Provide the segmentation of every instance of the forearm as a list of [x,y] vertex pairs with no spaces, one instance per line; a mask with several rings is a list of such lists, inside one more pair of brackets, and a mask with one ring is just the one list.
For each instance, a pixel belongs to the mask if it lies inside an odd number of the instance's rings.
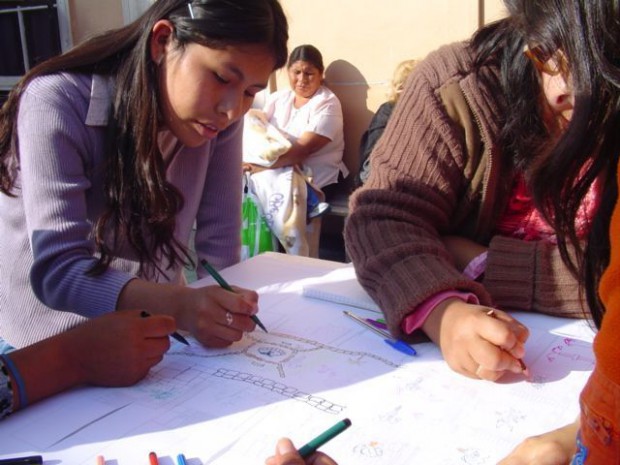
[[180,317],[187,293],[192,290],[183,286],[165,283],[156,283],[138,279],[133,279],[127,283],[121,292],[118,300],[116,310],[138,309],[145,310],[153,314],[164,314],[172,316],[176,319]]
[[[38,401],[84,383],[85,378],[80,366],[76,361],[73,354],[78,348],[70,346],[71,336],[65,332],[51,338],[8,354],[16,371],[10,374],[11,381],[13,388],[13,410],[18,410]],[[25,397],[20,400],[20,385]]]
[[292,146],[285,154],[281,155],[278,159],[272,166],[272,168],[277,168],[299,164],[303,164],[306,159],[329,143],[330,139],[315,133],[305,131],[297,141],[293,142]]
[[270,167],[270,168],[274,169],[301,164],[308,158],[310,154],[305,151],[300,150],[296,150],[292,148],[284,154],[279,157]]

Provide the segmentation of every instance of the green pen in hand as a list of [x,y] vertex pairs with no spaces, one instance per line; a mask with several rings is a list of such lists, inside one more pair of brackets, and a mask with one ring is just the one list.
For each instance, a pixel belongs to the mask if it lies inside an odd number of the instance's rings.
[[346,418],[333,426],[309,442],[298,450],[298,452],[302,458],[306,459],[307,458],[317,451],[317,449],[347,429],[351,424],[350,419]]
[[[202,259],[200,262],[204,268],[215,280],[222,288],[231,292],[235,292],[232,288],[224,279],[218,272],[218,271],[209,264],[206,259]],[[256,315],[251,315],[250,317],[263,331],[268,332],[266,328],[259,319]]]

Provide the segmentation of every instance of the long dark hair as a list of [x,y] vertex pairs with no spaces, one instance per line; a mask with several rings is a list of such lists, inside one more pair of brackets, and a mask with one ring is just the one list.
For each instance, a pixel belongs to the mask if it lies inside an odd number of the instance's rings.
[[170,266],[190,261],[187,251],[174,237],[175,217],[184,204],[179,191],[165,179],[165,168],[157,144],[158,123],[160,116],[158,106],[157,65],[151,60],[149,45],[152,28],[158,20],[167,19],[174,25],[175,45],[182,49],[189,43],[198,43],[214,49],[236,44],[266,44],[273,52],[276,69],[285,65],[287,56],[288,24],[278,0],[158,0],[139,18],[127,26],[96,36],[66,53],[39,64],[25,75],[11,92],[7,101],[0,111],[0,192],[16,197],[16,173],[14,168],[19,162],[19,154],[12,147],[20,98],[29,82],[36,77],[64,71],[109,75],[115,78],[115,91],[107,140],[109,144],[105,195],[108,207],[94,225],[94,238],[100,257],[91,272],[97,274],[105,271],[113,258],[115,243],[110,247],[104,240],[110,230],[116,240],[127,239],[138,255],[141,273],[149,273],[149,269],[159,269],[157,263],[165,256]]
[[[536,203],[557,232],[559,250],[563,260],[584,288],[589,310],[596,325],[600,326],[604,309],[598,296],[598,283],[609,261],[609,227],[611,214],[617,198],[616,172],[620,150],[620,9],[618,0],[503,0],[509,12],[508,18],[484,29],[473,43],[485,58],[501,44],[502,51],[497,58],[502,68],[502,83],[510,108],[504,123],[503,141],[526,170],[529,185]],[[550,144],[538,103],[542,92],[535,69],[522,53],[525,44],[538,46],[548,57],[560,49],[567,61],[567,77],[571,84],[575,102],[570,123],[555,143]],[[592,221],[585,245],[579,237],[575,220],[586,196],[596,179],[601,183],[600,204]]]
[[[620,148],[620,9],[618,1],[603,0],[539,1],[534,5],[526,0],[511,0],[506,2],[513,17],[518,18],[527,38],[550,53],[561,49],[567,61],[575,103],[570,123],[557,142],[537,159],[531,175],[531,186],[536,201],[556,229],[560,251],[564,260],[585,286],[587,302],[595,323],[599,328],[604,310],[598,294],[598,285],[602,274],[609,262],[610,249],[609,232],[611,213],[617,199],[616,172]],[[575,218],[593,182],[598,179],[601,183],[600,206],[592,223],[585,247],[581,245],[575,225]],[[569,251],[569,247],[576,251],[574,257]]]

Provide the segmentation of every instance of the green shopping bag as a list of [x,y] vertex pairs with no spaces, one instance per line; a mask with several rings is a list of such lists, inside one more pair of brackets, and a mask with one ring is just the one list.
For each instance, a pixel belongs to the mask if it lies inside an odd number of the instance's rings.
[[278,243],[277,239],[272,233],[262,213],[260,205],[257,198],[251,191],[249,179],[250,173],[246,173],[244,179],[242,209],[242,218],[241,241],[242,246],[241,255],[241,259],[244,260],[267,251],[278,251]]

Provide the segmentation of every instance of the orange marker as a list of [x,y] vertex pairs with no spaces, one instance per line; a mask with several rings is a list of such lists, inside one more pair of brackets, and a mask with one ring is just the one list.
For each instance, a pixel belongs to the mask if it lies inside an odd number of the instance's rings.
[[158,459],[156,453],[154,452],[150,452],[149,455],[149,465],[159,465]]

